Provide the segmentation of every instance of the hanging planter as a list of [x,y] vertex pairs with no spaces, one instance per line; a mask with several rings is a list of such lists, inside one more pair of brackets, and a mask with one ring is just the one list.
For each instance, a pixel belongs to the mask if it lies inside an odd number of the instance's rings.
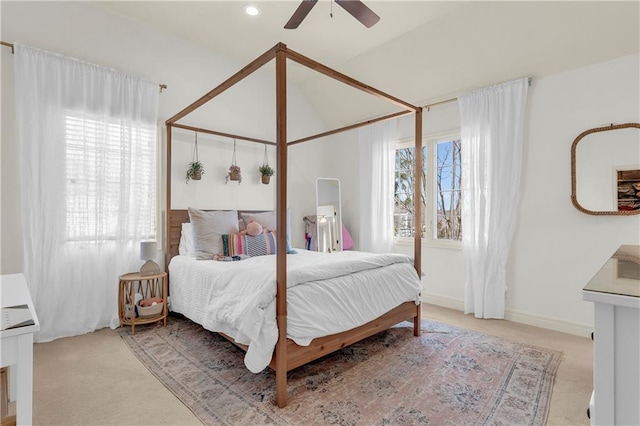
[[186,184],[191,180],[201,180],[201,177],[204,173],[204,169],[202,164],[198,159],[197,136],[196,132],[195,137],[194,150],[192,160],[189,164],[188,169],[186,173]]
[[270,183],[270,179],[271,177],[267,175],[262,175],[261,178],[261,182],[266,185],[268,185]]
[[204,169],[202,163],[198,161],[194,161],[196,162],[191,162],[187,171],[186,181],[193,180],[201,180],[202,174],[204,174]]
[[270,178],[274,175],[275,171],[268,163],[267,149],[267,145],[266,144],[264,145],[265,149],[263,163],[259,168],[259,171],[261,175],[261,180],[263,184],[269,184],[270,182]]
[[229,173],[228,176],[229,180],[241,182],[242,177],[241,176],[241,171],[240,167],[236,165],[232,165],[229,169]]
[[229,172],[226,178],[226,182],[227,184],[229,180],[234,181],[238,181],[238,183],[240,183],[242,179],[241,175],[241,171],[240,167],[236,164],[236,142],[234,138],[234,147],[233,151],[232,164],[229,169]]
[[261,175],[261,179],[263,184],[269,184],[271,176],[275,173],[275,170],[268,165],[263,165],[259,167],[259,170]]

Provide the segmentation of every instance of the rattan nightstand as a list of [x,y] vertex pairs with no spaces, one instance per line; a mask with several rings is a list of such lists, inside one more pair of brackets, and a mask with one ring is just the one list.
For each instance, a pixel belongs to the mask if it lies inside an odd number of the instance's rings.
[[[147,324],[159,321],[163,321],[165,327],[167,323],[168,309],[167,297],[168,295],[168,286],[167,273],[163,272],[158,274],[142,276],[137,272],[131,272],[123,275],[119,277],[118,304],[119,317],[121,325],[130,325],[133,334],[135,334],[135,325]],[[163,305],[160,314],[147,317],[136,317],[135,298],[135,293],[140,293],[144,299],[148,298],[157,297],[163,298]]]

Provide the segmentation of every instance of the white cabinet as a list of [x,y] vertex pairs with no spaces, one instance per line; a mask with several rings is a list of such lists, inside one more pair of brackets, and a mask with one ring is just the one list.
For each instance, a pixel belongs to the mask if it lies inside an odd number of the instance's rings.
[[582,299],[594,302],[594,387],[591,406],[591,423],[595,425],[640,425],[640,274],[640,246],[621,246],[619,250],[607,261],[584,289]]
[[33,333],[39,331],[40,326],[23,274],[18,274],[0,275],[0,305],[2,309],[2,321],[8,320],[10,314],[4,309],[24,306],[28,307],[31,319],[28,325],[7,328],[0,331],[0,367],[10,366],[10,400],[16,400],[16,420],[18,425],[32,425],[33,347]]

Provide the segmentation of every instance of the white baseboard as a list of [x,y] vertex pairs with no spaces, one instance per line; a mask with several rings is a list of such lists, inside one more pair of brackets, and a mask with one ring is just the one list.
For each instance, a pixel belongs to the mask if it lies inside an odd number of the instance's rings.
[[556,318],[540,316],[512,310],[506,310],[505,319],[511,321],[539,327],[561,332],[575,335],[583,337],[589,337],[593,329],[592,325],[585,324],[568,321]]
[[426,293],[422,291],[421,296],[422,302],[444,307],[460,311],[464,311],[464,302],[461,300],[444,296]]
[[[505,320],[534,326],[588,338],[593,330],[593,325],[572,322],[555,318],[526,313],[519,311],[507,309],[505,313]],[[422,299],[423,302],[460,311],[464,311],[464,301],[458,299],[422,292]]]

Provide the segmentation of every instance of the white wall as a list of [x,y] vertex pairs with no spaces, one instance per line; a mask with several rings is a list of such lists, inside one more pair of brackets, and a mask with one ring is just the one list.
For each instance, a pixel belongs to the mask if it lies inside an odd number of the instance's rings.
[[[90,3],[64,2],[1,2],[2,41],[17,42],[110,67],[169,85],[160,96],[159,117],[162,158],[166,152],[164,121],[184,108],[246,65],[216,54],[199,46],[163,35],[136,23],[105,12]],[[226,184],[224,179],[231,161],[232,141],[224,138],[199,134],[199,158],[204,164],[206,172],[200,182],[185,183],[186,168],[192,157],[194,133],[174,130],[172,157],[172,201],[175,208],[194,206],[203,208],[250,209],[272,209],[275,205],[275,180],[268,186],[259,183],[258,166],[262,164],[264,145],[238,141],[238,163],[243,169],[243,182]],[[1,203],[0,273],[22,272],[22,234],[19,203],[19,191],[13,84],[13,59],[10,49],[3,47],[0,51],[2,56]],[[272,68],[266,65],[264,71],[254,74],[222,96],[221,104],[214,103],[206,112],[221,126],[217,130],[275,141],[275,86]],[[292,214],[294,246],[303,246],[303,225],[301,217],[315,210],[315,178],[324,174],[325,152],[319,143],[310,142],[292,147],[289,154],[289,172],[292,179],[288,193]],[[293,87],[289,87],[288,100],[289,108],[288,131],[291,139],[325,131],[313,108]],[[180,122],[208,128],[207,117],[202,114],[189,116]],[[275,165],[274,148],[269,148],[270,164]],[[265,46],[264,51],[276,44],[277,40]],[[159,181],[164,189],[165,177]]]
[[[560,74],[534,79],[529,94],[523,165],[522,188],[517,227],[508,266],[507,318],[513,320],[582,335],[590,334],[593,324],[593,308],[591,303],[582,301],[582,289],[620,244],[640,244],[640,216],[592,216],[581,213],[573,207],[570,198],[570,150],[573,140],[585,130],[613,123],[640,122],[639,55],[626,57]],[[464,264],[461,250],[423,245],[424,301],[463,310],[464,286]],[[460,127],[458,107],[456,102],[433,108],[431,112],[425,112],[424,128],[426,135]],[[621,166],[640,163],[636,150],[627,151],[627,158]],[[396,245],[399,252],[412,253],[412,246]],[[403,125],[403,136],[411,137],[410,122]],[[612,138],[611,147],[620,147]],[[636,131],[636,142],[640,142],[640,137]]]
[[[525,150],[523,182],[519,219],[509,267],[509,291],[507,305],[513,317],[548,326],[547,321],[553,321],[569,330],[589,332],[593,322],[593,305],[589,302],[583,302],[581,290],[620,244],[640,244],[640,216],[594,216],[583,214],[574,208],[570,200],[570,148],[574,139],[585,130],[613,123],[640,122],[640,58],[638,54],[564,73],[534,80],[529,97],[529,118]],[[640,159],[631,157],[628,161],[637,163]]]

